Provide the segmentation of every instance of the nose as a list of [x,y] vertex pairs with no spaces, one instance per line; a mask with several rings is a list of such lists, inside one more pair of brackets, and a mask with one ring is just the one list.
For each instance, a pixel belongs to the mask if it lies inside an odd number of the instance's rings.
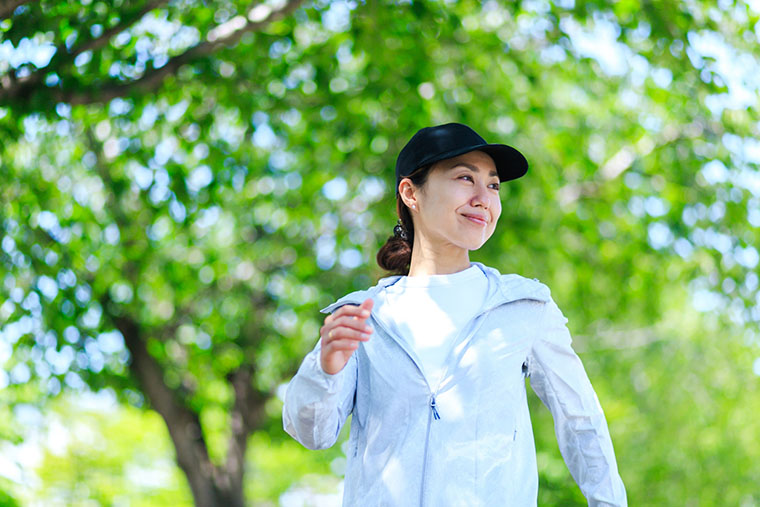
[[492,196],[489,194],[487,186],[483,184],[477,184],[472,188],[474,188],[474,192],[471,199],[471,205],[474,207],[481,207],[487,210],[491,204],[491,200]]

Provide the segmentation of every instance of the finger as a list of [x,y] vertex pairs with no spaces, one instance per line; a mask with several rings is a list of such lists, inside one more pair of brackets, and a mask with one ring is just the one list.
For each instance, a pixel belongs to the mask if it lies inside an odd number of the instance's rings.
[[341,326],[342,327],[337,327],[330,330],[327,335],[327,339],[328,343],[332,341],[344,339],[363,341],[368,341],[370,337],[370,333]]
[[[370,313],[369,309],[365,305],[366,301],[361,305],[357,305],[351,304],[345,305],[340,308],[333,314],[337,318],[343,316],[353,316],[358,318],[365,319],[369,317]],[[370,298],[369,301],[373,301]]]
[[356,350],[359,346],[359,342],[355,340],[350,340],[335,340],[329,343],[325,348],[327,353],[338,351]]
[[345,327],[368,333],[372,332],[372,327],[367,324],[365,319],[360,319],[354,316],[354,317],[345,316],[337,319],[332,323],[331,328],[334,329],[341,327]]
[[323,340],[324,341],[330,339],[332,339],[332,335],[331,332],[334,328],[333,326],[329,326],[325,323],[320,329],[319,333]]

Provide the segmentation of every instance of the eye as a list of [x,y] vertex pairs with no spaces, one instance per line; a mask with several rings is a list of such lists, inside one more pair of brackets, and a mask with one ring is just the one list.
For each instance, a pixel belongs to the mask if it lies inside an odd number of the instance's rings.
[[473,179],[471,175],[465,174],[466,175],[462,175],[457,179],[467,179],[469,181],[473,181]]
[[498,191],[500,188],[500,183],[496,182],[494,183],[493,183],[489,186],[491,187]]

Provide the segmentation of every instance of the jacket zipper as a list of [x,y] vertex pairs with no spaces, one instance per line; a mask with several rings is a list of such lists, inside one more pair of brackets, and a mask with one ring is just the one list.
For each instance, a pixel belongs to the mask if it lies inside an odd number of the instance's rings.
[[493,308],[489,308],[475,316],[471,321],[471,329],[464,339],[455,341],[450,348],[446,357],[444,364],[444,370],[439,378],[435,391],[431,392],[430,403],[431,410],[429,414],[425,446],[425,451],[423,465],[423,472],[420,499],[420,506],[424,507],[424,495],[427,478],[426,470],[428,459],[428,454],[429,440],[431,425],[431,420],[437,420],[441,419],[440,415],[437,409],[436,397],[447,374],[451,365],[451,358],[456,348],[461,344],[471,339],[484,323],[486,316],[490,313]]
[[387,328],[380,319],[375,316],[373,320],[382,328],[385,334],[395,341],[407,355],[416,367],[428,388],[430,395],[429,404],[431,409],[428,414],[425,443],[424,448],[422,471],[422,481],[420,491],[420,507],[424,506],[424,491],[426,482],[429,440],[432,420],[434,416],[436,420],[440,419],[435,402],[435,395],[422,368],[412,352],[408,349],[405,341],[396,338],[392,333],[388,332]]
[[392,333],[389,333],[386,327],[379,318],[375,317],[374,321],[383,328],[383,331],[397,343],[412,361],[416,366],[427,386],[430,393],[430,397],[429,402],[430,410],[428,418],[423,458],[422,475],[422,480],[420,492],[420,507],[424,507],[424,498],[425,486],[427,479],[427,471],[429,440],[432,420],[440,420],[441,418],[437,408],[436,396],[450,368],[451,357],[456,347],[460,344],[472,338],[482,325],[486,317],[495,307],[491,307],[475,316],[471,322],[480,321],[470,325],[473,327],[463,340],[458,340],[453,344],[449,350],[444,363],[444,370],[438,381],[435,392],[431,387],[423,370],[412,353],[407,347],[406,342],[395,338]]
[[[420,507],[424,507],[424,496],[425,486],[427,474],[426,468],[427,468],[429,440],[431,427],[431,420],[433,416],[433,411],[431,410],[428,414],[428,419],[426,431],[426,436],[424,448],[423,461],[419,503]],[[434,397],[431,400],[431,404],[433,403]]]

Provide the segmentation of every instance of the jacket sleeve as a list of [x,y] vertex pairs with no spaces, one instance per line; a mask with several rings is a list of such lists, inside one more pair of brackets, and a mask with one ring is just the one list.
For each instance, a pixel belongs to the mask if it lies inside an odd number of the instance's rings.
[[313,350],[306,355],[297,373],[287,386],[283,410],[283,423],[285,431],[307,448],[312,449],[326,449],[336,442],[342,427],[353,408],[357,374],[356,351],[341,371],[333,375],[323,372],[320,362],[321,338]]
[[553,415],[556,435],[561,453],[574,479],[587,499],[589,506],[627,506],[625,489],[618,471],[612,443],[603,411],[579,357],[571,347],[571,337],[566,324],[568,320],[562,313],[554,301],[550,299],[544,306],[543,316],[538,326],[540,331],[534,343],[529,361],[530,384],[536,393]]

